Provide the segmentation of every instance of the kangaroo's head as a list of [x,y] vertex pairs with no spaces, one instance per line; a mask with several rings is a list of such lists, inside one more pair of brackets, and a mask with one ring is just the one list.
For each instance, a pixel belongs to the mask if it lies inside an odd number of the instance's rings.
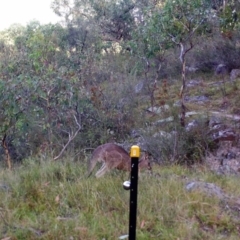
[[149,154],[147,153],[145,151],[139,161],[139,168],[142,169],[147,169],[151,171],[152,170]]

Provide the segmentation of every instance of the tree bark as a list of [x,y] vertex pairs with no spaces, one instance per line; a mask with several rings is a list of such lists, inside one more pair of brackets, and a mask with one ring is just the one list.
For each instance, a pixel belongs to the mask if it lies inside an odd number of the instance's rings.
[[2,145],[4,149],[6,157],[7,165],[9,170],[13,169],[12,168],[11,158],[8,147],[6,140],[7,135],[5,133],[4,136],[2,140]]

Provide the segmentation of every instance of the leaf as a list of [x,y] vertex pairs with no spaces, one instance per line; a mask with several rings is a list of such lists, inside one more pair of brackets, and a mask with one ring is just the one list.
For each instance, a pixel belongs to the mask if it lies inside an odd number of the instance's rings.
[[47,182],[43,184],[44,187],[49,186],[50,182]]
[[78,231],[86,233],[88,230],[88,228],[86,227],[76,227],[75,230]]
[[141,224],[140,225],[140,229],[143,229],[145,225],[145,220],[142,220]]

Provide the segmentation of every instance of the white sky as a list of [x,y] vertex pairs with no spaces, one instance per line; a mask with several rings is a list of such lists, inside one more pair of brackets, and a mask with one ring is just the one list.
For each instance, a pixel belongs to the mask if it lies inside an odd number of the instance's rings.
[[50,7],[52,0],[0,0],[0,31],[10,27],[11,25],[15,23],[19,23],[23,25],[25,25],[31,21],[32,20],[37,20],[42,24],[46,24],[51,22],[54,23],[60,20],[60,19],[53,11]]

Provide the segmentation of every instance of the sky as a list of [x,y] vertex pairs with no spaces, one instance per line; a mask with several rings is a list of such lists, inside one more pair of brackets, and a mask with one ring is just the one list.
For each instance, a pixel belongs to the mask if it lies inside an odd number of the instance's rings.
[[10,27],[11,25],[15,23],[19,23],[25,26],[28,23],[32,20],[37,20],[42,24],[53,23],[57,23],[55,22],[60,21],[60,17],[56,16],[52,9],[50,7],[52,0],[0,0],[0,31]]

